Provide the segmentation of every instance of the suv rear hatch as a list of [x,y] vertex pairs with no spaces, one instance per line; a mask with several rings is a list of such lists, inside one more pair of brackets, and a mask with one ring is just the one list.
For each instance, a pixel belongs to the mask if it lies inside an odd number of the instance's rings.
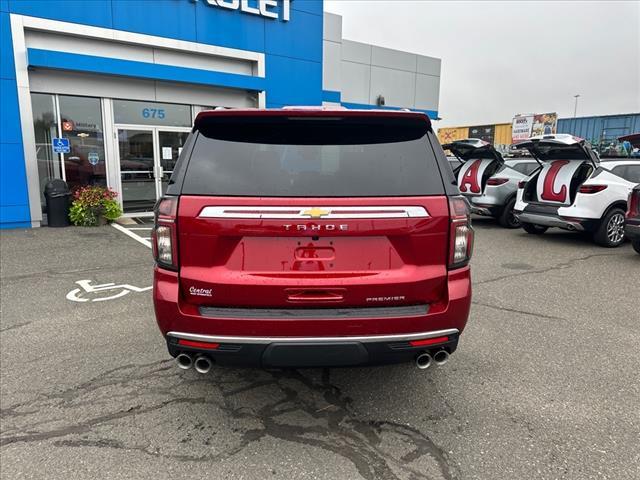
[[489,143],[479,139],[464,139],[443,145],[443,148],[451,151],[463,164],[455,170],[457,177],[459,189],[465,195],[473,196],[482,195],[490,177],[500,170],[504,163],[504,160],[500,153]]
[[599,165],[599,159],[584,140],[565,134],[535,137],[518,144],[519,148],[527,149],[542,167],[539,173],[527,182],[523,197],[524,201],[560,206],[567,206],[573,204],[580,185],[585,182]]
[[428,119],[422,115],[398,112],[308,111],[217,111],[200,114],[194,128],[193,146],[188,163],[173,181],[181,184],[177,217],[178,229],[180,287],[183,301],[200,309],[201,314],[224,315],[222,308],[241,308],[245,317],[251,309],[297,309],[368,308],[363,316],[374,315],[374,307],[407,307],[406,315],[425,314],[431,304],[446,303],[450,221],[448,200],[430,139],[433,135]]

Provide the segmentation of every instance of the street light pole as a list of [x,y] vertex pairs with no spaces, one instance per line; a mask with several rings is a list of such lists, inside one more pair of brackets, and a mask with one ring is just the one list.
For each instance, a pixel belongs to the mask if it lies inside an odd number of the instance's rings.
[[575,101],[574,110],[574,114],[573,118],[575,119],[577,114],[578,98],[580,97],[580,94],[576,94],[575,96],[574,94]]

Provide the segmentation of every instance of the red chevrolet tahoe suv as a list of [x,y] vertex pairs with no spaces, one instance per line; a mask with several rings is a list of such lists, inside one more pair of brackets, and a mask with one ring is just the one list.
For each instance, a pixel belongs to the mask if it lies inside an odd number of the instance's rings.
[[218,110],[199,113],[163,197],[156,206],[156,222],[153,233],[155,265],[153,298],[158,325],[180,367],[206,373],[213,363],[268,367],[321,367],[378,364],[414,360],[420,369],[446,362],[467,322],[471,298],[469,262],[473,240],[468,204],[458,191],[455,178],[426,115],[399,111],[369,111],[288,108],[273,110]]

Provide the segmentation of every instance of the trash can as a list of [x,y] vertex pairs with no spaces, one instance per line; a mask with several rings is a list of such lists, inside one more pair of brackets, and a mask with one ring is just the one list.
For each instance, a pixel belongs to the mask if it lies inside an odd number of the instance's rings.
[[71,193],[66,182],[60,179],[55,179],[48,182],[45,186],[44,194],[46,202],[47,221],[49,227],[65,227],[70,225],[69,216],[70,201]]

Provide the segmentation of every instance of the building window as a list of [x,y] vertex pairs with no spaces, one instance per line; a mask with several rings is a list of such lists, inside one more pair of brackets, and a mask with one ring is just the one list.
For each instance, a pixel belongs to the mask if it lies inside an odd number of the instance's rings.
[[59,96],[60,115],[62,136],[70,140],[70,153],[64,155],[65,175],[67,183],[71,189],[84,185],[99,185],[106,186],[106,169],[103,128],[101,105],[100,99],[88,97]]
[[55,97],[55,95],[34,93],[31,96],[34,126],[37,162],[40,185],[41,203],[44,208],[44,198],[43,194],[46,183],[52,179],[58,178],[62,178],[62,173],[59,155],[54,153],[52,147],[52,139],[58,137],[58,123],[57,119]]
[[138,125],[171,126],[178,127],[192,127],[191,109],[191,105],[183,105],[153,102],[117,100],[113,100],[113,104],[115,124]]
[[[31,93],[38,170],[40,185],[41,202],[44,211],[45,203],[43,192],[45,186],[51,179],[64,179],[71,189],[84,185],[106,185],[106,168],[101,103],[100,99],[89,97],[63,96],[40,93]],[[52,139],[60,137],[69,139],[70,152],[65,154],[53,153]]]

